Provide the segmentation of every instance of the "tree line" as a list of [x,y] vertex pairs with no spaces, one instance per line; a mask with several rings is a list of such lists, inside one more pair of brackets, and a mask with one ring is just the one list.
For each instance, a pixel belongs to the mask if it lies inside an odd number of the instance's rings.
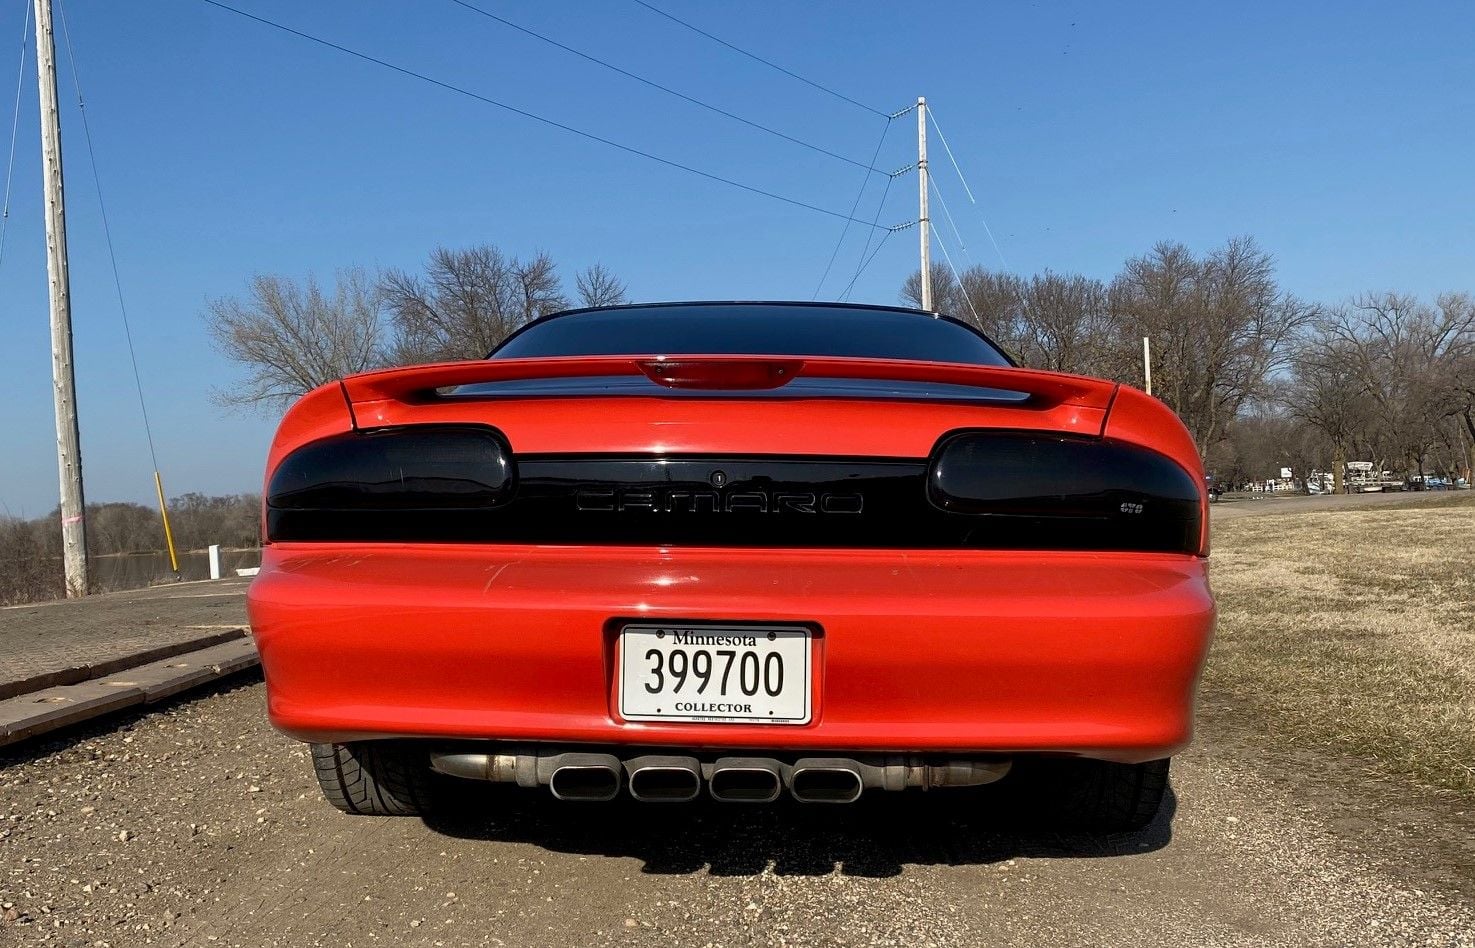
[[276,410],[313,388],[344,376],[381,367],[484,357],[508,334],[526,322],[573,305],[600,306],[627,302],[627,288],[615,275],[598,263],[576,273],[571,297],[552,258],[542,252],[525,261],[487,244],[460,249],[436,248],[420,273],[391,268],[374,274],[358,267],[337,272],[334,286],[325,290],[313,276],[300,281],[283,275],[258,274],[249,279],[245,294],[212,299],[205,308],[205,326],[217,350],[244,369],[241,383],[216,394],[222,403]]
[[[1468,292],[1445,292],[1431,301],[1392,291],[1368,292],[1332,304],[1303,300],[1279,284],[1273,258],[1251,237],[1236,237],[1204,253],[1168,240],[1128,259],[1109,280],[1049,270],[1028,277],[974,266],[958,273],[942,263],[930,268],[934,307],[977,325],[1025,366],[1104,377],[1144,385],[1143,338],[1151,340],[1153,392],[1181,416],[1211,473],[1230,485],[1275,477],[1287,467],[1304,483],[1312,471],[1330,472],[1340,488],[1345,462],[1356,459],[1398,474],[1468,475],[1475,458],[1475,303]],[[484,356],[519,325],[577,302],[589,306],[627,302],[626,286],[598,264],[576,274],[571,294],[546,253],[524,261],[486,244],[462,249],[437,248],[419,272],[345,270],[328,291],[313,280],[258,274],[243,293],[210,301],[204,319],[216,346],[247,373],[244,383],[219,394],[227,402],[276,408],[319,384],[375,367]],[[922,274],[913,271],[900,289],[901,301],[920,306]]]
[[[1400,476],[1437,474],[1468,477],[1475,462],[1475,300],[1466,292],[1446,292],[1429,301],[1393,291],[1363,293],[1334,304],[1313,303],[1297,298],[1277,283],[1273,258],[1250,237],[1238,237],[1202,255],[1177,242],[1163,242],[1127,261],[1110,281],[1048,271],[1027,278],[974,266],[956,275],[945,264],[932,267],[934,306],[976,325],[1026,366],[1106,377],[1135,385],[1144,385],[1143,338],[1151,340],[1153,393],[1174,409],[1190,431],[1209,470],[1229,484],[1274,478],[1286,467],[1304,484],[1313,470],[1331,473],[1340,491],[1346,461],[1363,460]],[[922,294],[919,271],[902,284],[901,298],[917,306]]]
[[[0,515],[0,605],[63,597],[64,588],[59,508],[34,520]],[[169,500],[170,523],[178,552],[201,550],[214,543],[229,548],[254,548],[260,545],[260,495],[248,494],[213,496],[188,492]],[[165,547],[159,510],[130,502],[90,503],[85,509],[90,557],[124,554],[160,553]]]

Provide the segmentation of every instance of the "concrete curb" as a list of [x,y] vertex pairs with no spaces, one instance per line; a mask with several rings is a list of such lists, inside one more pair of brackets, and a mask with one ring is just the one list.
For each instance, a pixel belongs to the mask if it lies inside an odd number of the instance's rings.
[[77,683],[53,686],[0,701],[0,747],[12,743],[128,707],[153,703],[258,665],[259,657],[251,640],[232,633],[230,641]]

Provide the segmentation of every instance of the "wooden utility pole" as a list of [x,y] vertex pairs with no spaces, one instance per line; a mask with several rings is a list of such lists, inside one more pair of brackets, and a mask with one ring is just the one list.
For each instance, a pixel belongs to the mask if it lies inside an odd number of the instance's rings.
[[926,103],[924,97],[919,97],[917,102],[918,134],[919,222],[920,248],[920,275],[921,305],[923,310],[930,311],[934,310],[930,265],[929,177],[926,134]]
[[61,147],[51,0],[35,0],[37,61],[45,205],[54,399],[60,487],[60,507],[66,589],[68,598],[84,596],[89,591],[84,497],[74,374]]

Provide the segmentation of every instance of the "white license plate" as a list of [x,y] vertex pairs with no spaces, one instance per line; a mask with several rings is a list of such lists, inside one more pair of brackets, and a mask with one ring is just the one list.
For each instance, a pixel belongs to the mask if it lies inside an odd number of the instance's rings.
[[620,637],[619,707],[622,717],[632,720],[806,724],[811,718],[811,631],[802,627],[727,625],[696,626],[631,624],[623,627]]

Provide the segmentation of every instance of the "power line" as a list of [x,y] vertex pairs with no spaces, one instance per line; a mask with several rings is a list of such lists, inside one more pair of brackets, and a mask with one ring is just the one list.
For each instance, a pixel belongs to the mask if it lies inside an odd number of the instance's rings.
[[68,61],[76,92],[79,112],[91,168],[108,252],[129,356],[135,381],[138,399],[153,469],[157,472],[159,468],[129,319],[122,287],[91,134],[74,53],[64,3],[57,2]]
[[908,224],[887,230],[868,257],[863,259],[848,284],[837,299],[841,301],[847,299],[856,282],[870,263],[877,256],[891,234],[914,225]]
[[464,0],[449,0],[461,7],[540,41],[650,87],[727,118],[815,152],[866,170],[870,174],[885,174],[874,167],[874,158],[867,164],[734,113],[627,70],[619,66],[567,45],[548,36],[518,24]]
[[[977,202],[971,189],[959,166],[935,117],[935,110],[929,107],[929,116],[960,181],[972,204],[976,207]],[[1011,269],[991,229],[985,216],[980,209],[979,218],[992,245],[1005,271],[1010,271]]]
[[[827,279],[850,228],[850,221],[846,221],[838,238],[828,262],[812,296],[812,300],[817,299],[826,279]],[[870,181],[870,174],[862,177],[862,182],[850,209],[849,214],[853,217]],[[891,126],[893,119],[888,117],[883,127],[883,131],[871,158],[872,167],[877,158]]]
[[[863,220],[835,211],[749,185],[626,145],[507,104],[467,89],[293,28],[272,20],[247,12],[217,0],[202,0],[202,2],[244,18],[429,84],[594,142],[700,177],[781,202],[839,219],[865,224]],[[875,224],[869,224],[875,229],[885,229]]]
[[741,48],[671,14],[644,0],[634,0],[637,4],[667,19],[720,45],[843,101],[880,116],[888,116],[886,112],[865,104],[819,83],[798,74],[773,62]]
[[965,257],[970,257],[966,244],[959,231],[950,212],[950,209],[940,189],[937,185],[935,179],[929,177],[929,183],[932,193],[938,200],[944,211],[945,216]]
[[976,203],[974,196],[963,175],[956,159],[935,117],[935,110],[929,109],[929,118],[940,139],[949,158],[968,196],[971,203]]
[[5,234],[8,227],[8,222],[18,128],[19,110],[25,71],[30,22],[31,6],[26,4],[21,40],[21,54],[16,89],[6,177],[3,210],[0,214],[0,265],[3,265],[5,245]]
[[[940,233],[933,233],[939,248],[942,252],[949,268],[953,275],[958,287],[959,293],[964,299],[974,318],[975,325],[982,324],[978,313],[957,269],[954,264]],[[921,278],[929,279],[929,276],[925,275]]]
[[[874,256],[867,257],[867,253],[870,249],[870,243],[889,194],[891,183],[899,176],[912,169],[915,165],[895,171],[889,176],[878,204],[872,223],[872,230],[867,232],[867,238],[857,262],[857,268],[850,281],[838,299],[843,300]],[[887,229],[887,237],[890,233],[904,228],[902,225]],[[879,253],[879,244],[877,249]]]

